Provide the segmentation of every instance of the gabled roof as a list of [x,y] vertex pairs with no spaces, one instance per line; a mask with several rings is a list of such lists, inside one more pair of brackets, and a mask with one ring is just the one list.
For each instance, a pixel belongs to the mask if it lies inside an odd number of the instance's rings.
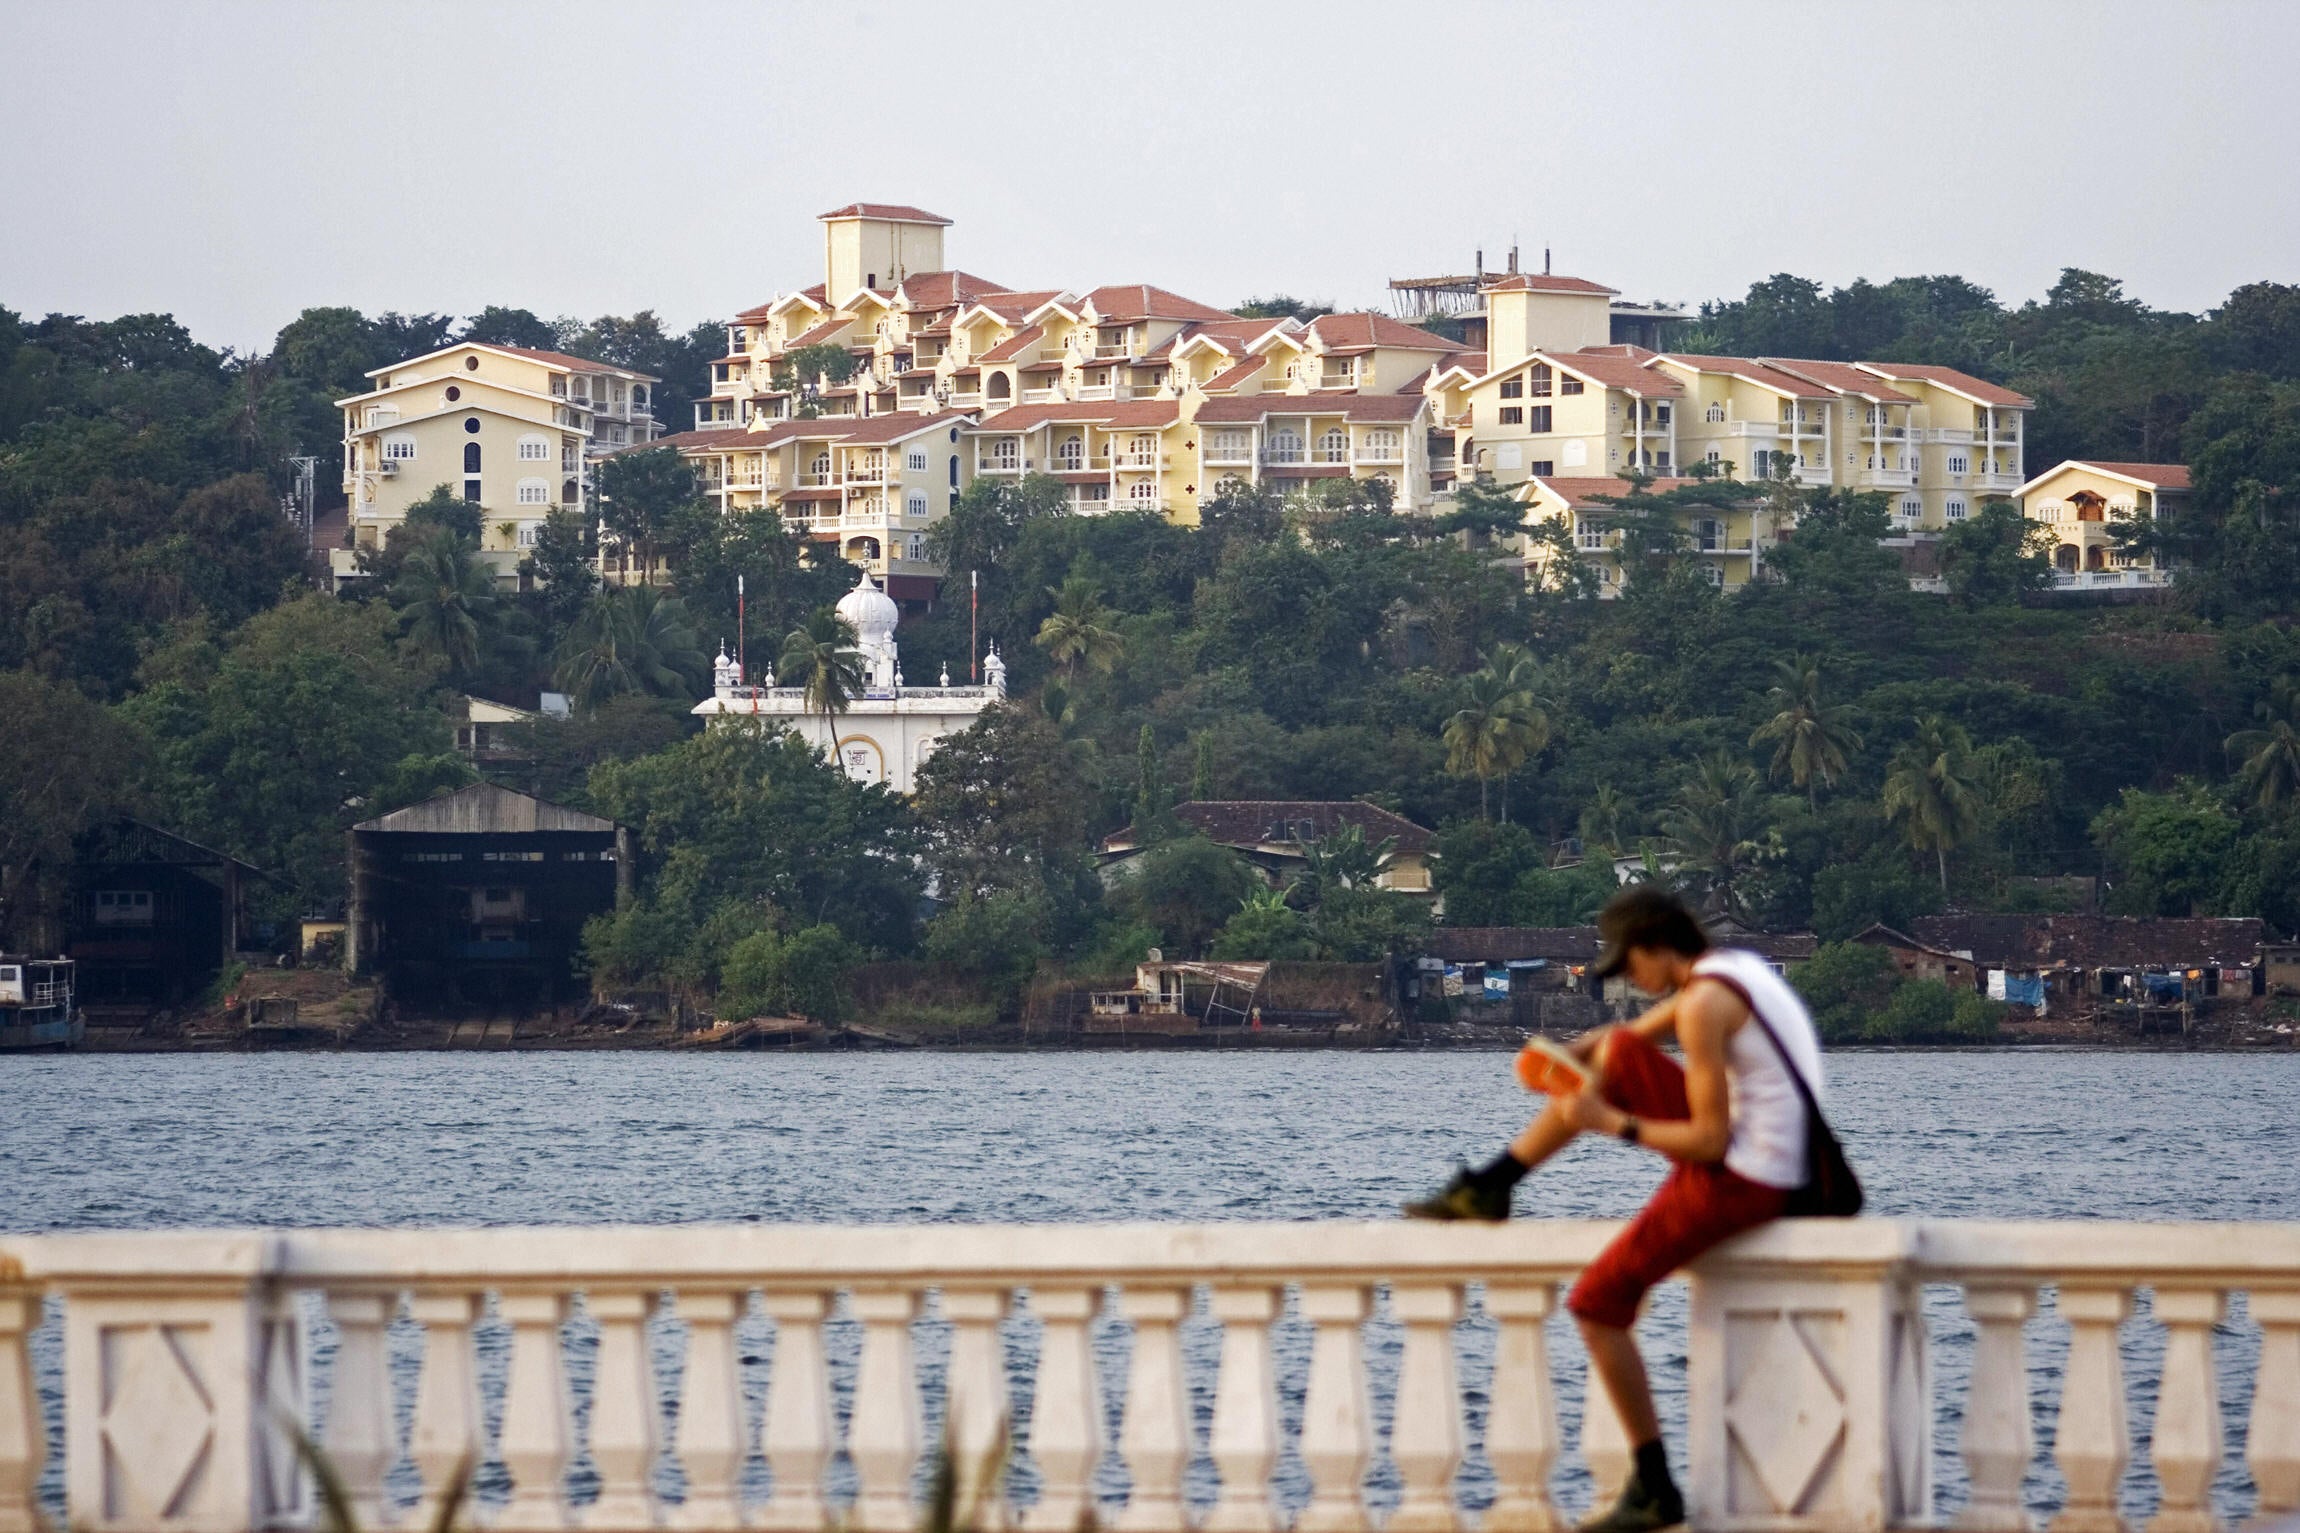
[[910,205],[855,202],[817,216],[822,221],[856,218],[949,226],[953,220]]
[[1685,390],[1680,381],[1666,373],[1634,361],[1613,350],[1584,350],[1565,353],[1538,351],[1469,381],[1473,387],[1522,372],[1541,361],[1604,387],[1621,389],[1641,397],[1681,397]]
[[971,423],[975,417],[971,412],[943,412],[931,415],[900,413],[873,416],[848,422],[840,441],[850,445],[891,443],[961,422]]
[[437,357],[468,348],[522,358],[564,371],[613,374],[629,380],[652,382],[660,381],[653,376],[615,365],[560,352],[475,341],[458,341],[408,359],[367,371],[364,376],[373,378],[400,371]]
[[1939,366],[1858,361],[1852,366],[1890,380],[1926,382],[1988,407],[2033,408],[2035,402],[2026,396],[1954,369]]
[[354,826],[361,832],[495,834],[545,832],[613,832],[618,828],[614,822],[482,781]]
[[978,360],[983,363],[994,363],[1020,359],[1043,340],[1045,328],[1041,325],[1030,325],[979,355]]
[[[1527,481],[1526,490],[1528,494],[1537,486],[1548,491],[1564,502],[1568,509],[1610,509],[1608,502],[1623,499],[1633,494],[1634,486],[1629,479],[1607,476],[1575,477],[1553,476],[1535,476]],[[1647,494],[1654,495],[1703,482],[1689,478],[1656,478],[1647,485]]]
[[1864,371],[1850,363],[1804,359],[1767,358],[1759,359],[1777,370],[1801,377],[1843,394],[1849,394],[1881,404],[1916,404],[1915,398],[1892,388],[1876,373]]
[[2190,471],[2186,465],[2099,461],[2095,460],[2066,460],[2038,474],[2019,487],[2014,494],[2024,494],[2048,480],[2070,469],[2087,470],[2145,487],[2166,490],[2186,490],[2191,488]]
[[1928,946],[1945,952],[1968,953],[1978,966],[2007,968],[2188,966],[2212,961],[2249,962],[2256,960],[2267,933],[2259,918],[2182,918],[2063,915],[1937,915],[1912,918],[1906,931]]
[[819,323],[790,341],[787,350],[795,350],[804,346],[827,343],[835,340],[856,322],[851,316],[837,316]]
[[772,301],[765,310],[770,316],[787,309],[803,305],[818,312],[828,312],[830,307],[825,290],[825,284],[817,284],[811,287],[786,294]]
[[1062,290],[1003,290],[977,296],[959,317],[963,319],[975,309],[985,310],[1008,324],[1022,324],[1032,318],[1038,310],[1067,296]]
[[1445,354],[1459,350],[1459,343],[1376,312],[1325,314],[1309,323],[1308,329],[1328,351],[1340,347],[1376,347],[1424,351]]
[[1267,366],[1267,358],[1260,356],[1250,356],[1209,379],[1204,383],[1203,388],[1209,393],[1231,390],[1250,379]]
[[1306,328],[1301,322],[1285,317],[1273,318],[1235,318],[1193,322],[1174,343],[1177,353],[1199,349],[1215,349],[1233,357],[1242,355],[1256,342],[1274,332],[1297,334]]
[[1113,323],[1142,319],[1223,320],[1237,317],[1230,313],[1148,284],[1123,284],[1098,287],[1087,294],[1084,301],[1093,307],[1102,322]]
[[1806,399],[1835,399],[1834,391],[1805,378],[1784,372],[1754,359],[1732,357],[1667,353],[1658,355],[1657,360],[1697,371],[1727,375],[1793,398]]
[[1620,291],[1589,280],[1543,273],[1510,275],[1484,283],[1483,292],[1512,292],[1516,291],[1604,296],[1616,296]]
[[703,428],[666,435],[644,445],[651,448],[669,447],[688,453],[755,449],[770,444],[765,440],[767,432],[753,430],[746,426],[722,426],[711,428]]

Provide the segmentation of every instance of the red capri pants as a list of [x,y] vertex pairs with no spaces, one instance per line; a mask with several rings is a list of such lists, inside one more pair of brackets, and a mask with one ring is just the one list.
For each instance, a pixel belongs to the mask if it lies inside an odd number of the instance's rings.
[[[1582,1320],[1613,1328],[1630,1328],[1646,1293],[1664,1278],[1725,1239],[1783,1214],[1789,1191],[1754,1182],[1718,1163],[1677,1162],[1638,1216],[1614,1238],[1582,1275],[1568,1296],[1567,1309]],[[1683,1069],[1646,1038],[1623,1029],[1608,1039],[1601,1092],[1604,1100],[1642,1121],[1683,1121],[1691,1118]]]

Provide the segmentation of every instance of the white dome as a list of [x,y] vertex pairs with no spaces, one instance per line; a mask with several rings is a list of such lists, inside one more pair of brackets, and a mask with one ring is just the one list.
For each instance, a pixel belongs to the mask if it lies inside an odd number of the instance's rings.
[[890,637],[898,623],[900,614],[897,604],[879,589],[866,570],[857,587],[839,600],[835,609],[838,615],[854,628],[859,640]]

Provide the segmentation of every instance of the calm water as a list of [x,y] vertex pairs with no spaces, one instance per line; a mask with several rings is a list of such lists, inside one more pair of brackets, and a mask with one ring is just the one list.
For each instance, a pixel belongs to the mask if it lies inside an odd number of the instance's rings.
[[[24,1057],[0,1059],[0,1226],[18,1231],[161,1226],[728,1221],[950,1221],[1385,1217],[1464,1157],[1488,1155],[1527,1108],[1500,1054],[362,1055]],[[1978,1052],[1831,1055],[1831,1109],[1880,1214],[2016,1218],[2300,1219],[2300,1057]],[[1520,1190],[1520,1215],[1625,1215],[1659,1177],[1659,1161],[1612,1144],[1586,1143]],[[1962,1497],[1953,1423],[1971,1343],[1952,1293],[1931,1303],[1942,1426],[1937,1469],[1944,1507]],[[1682,1418],[1683,1292],[1663,1290],[1642,1325],[1666,1416]],[[2031,1489],[2043,1505],[2059,1493],[2047,1454],[2066,1331],[2047,1310],[2031,1336],[2042,1445]],[[1483,1502],[1482,1433],[1491,1333],[1474,1314],[1461,1330],[1473,1449],[1464,1499]],[[2142,1312],[2127,1341],[2141,1465],[2162,1337]],[[2247,1405],[2257,1335],[2239,1313],[2221,1337],[2231,1427]],[[1568,1326],[1552,1334],[1569,1441],[1579,1415],[1581,1358]],[[1298,1420],[1304,1336],[1283,1327],[1278,1340],[1289,1434]],[[1395,1366],[1395,1328],[1371,1327],[1378,1414],[1387,1412]],[[1216,1330],[1202,1325],[1192,1347],[1201,1429],[1208,1414]],[[2235,1429],[2221,1499],[2232,1516],[2250,1506]],[[1035,1326],[1011,1326],[1010,1361],[1021,1391],[1034,1364]],[[931,1418],[938,1391],[941,1333],[928,1323],[919,1335]],[[1127,1366],[1124,1328],[1105,1326],[1099,1349],[1114,1384]],[[1569,1455],[1557,1483],[1569,1507],[1587,1501],[1586,1472]],[[760,1393],[770,1341],[755,1335],[750,1392]],[[839,1362],[842,1410],[855,1337],[842,1332]],[[2145,1511],[2153,1491],[2136,1470],[2130,1500]],[[1385,1459],[1370,1478],[1380,1500],[1392,1483]],[[585,1373],[587,1337],[575,1327],[575,1371]],[[675,1326],[657,1339],[675,1355]]]

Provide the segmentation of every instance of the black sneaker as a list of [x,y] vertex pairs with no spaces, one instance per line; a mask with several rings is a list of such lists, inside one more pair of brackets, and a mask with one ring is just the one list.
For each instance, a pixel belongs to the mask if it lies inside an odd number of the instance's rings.
[[1575,1533],[1657,1533],[1661,1530],[1682,1525],[1685,1519],[1682,1497],[1672,1484],[1657,1493],[1647,1487],[1642,1477],[1633,1474],[1625,1485],[1614,1507],[1604,1515],[1579,1525]]
[[1459,1168],[1443,1189],[1430,1197],[1404,1204],[1401,1210],[1407,1218],[1442,1221],[1505,1221],[1511,1214],[1511,1189],[1481,1181],[1467,1166]]

